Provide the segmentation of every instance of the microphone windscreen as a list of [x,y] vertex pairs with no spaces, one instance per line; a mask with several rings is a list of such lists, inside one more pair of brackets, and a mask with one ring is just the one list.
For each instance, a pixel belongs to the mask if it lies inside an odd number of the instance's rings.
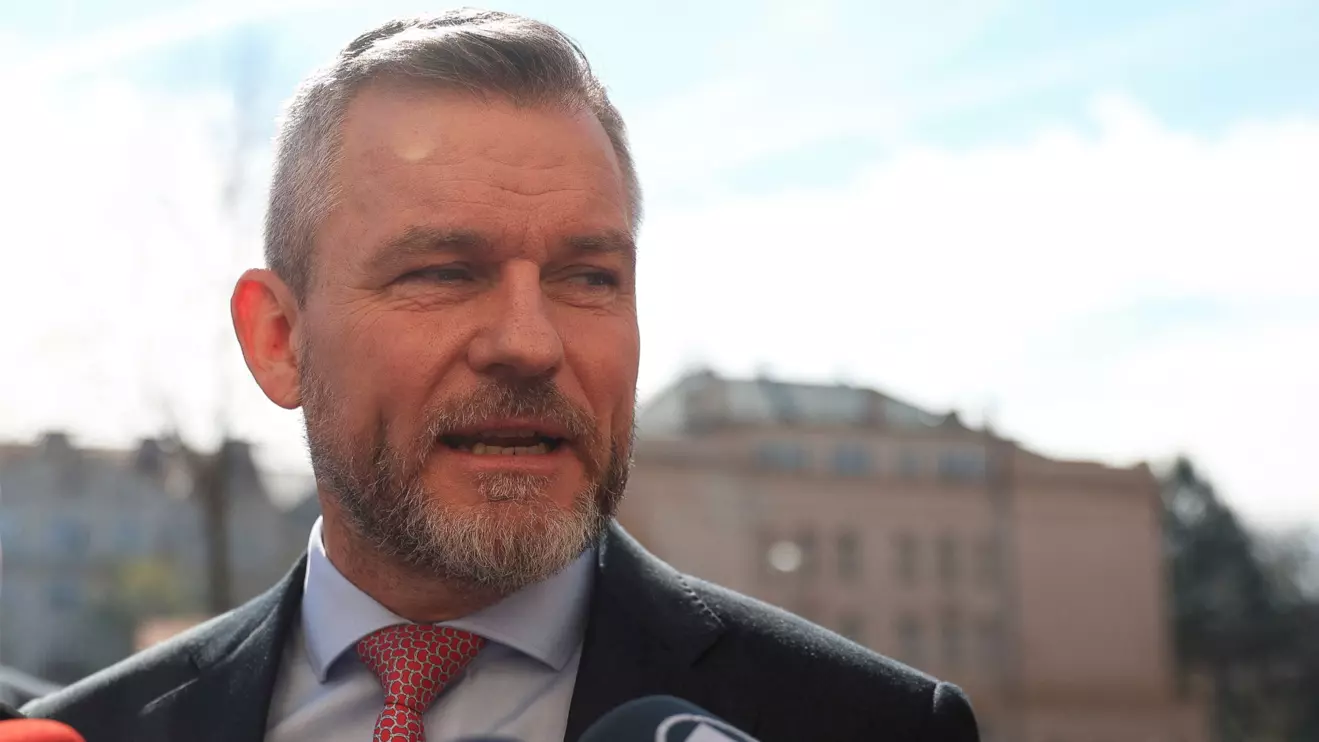
[[71,727],[56,721],[41,719],[16,719],[0,722],[0,742],[85,742],[84,738]]
[[578,742],[757,742],[754,738],[725,721],[694,704],[671,696],[649,696],[626,703],[605,714],[584,732]]

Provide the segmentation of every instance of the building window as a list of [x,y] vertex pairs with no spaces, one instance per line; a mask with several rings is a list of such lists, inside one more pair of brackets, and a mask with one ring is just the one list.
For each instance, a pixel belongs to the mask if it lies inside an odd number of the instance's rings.
[[127,520],[120,523],[116,533],[114,551],[120,555],[136,555],[143,551],[145,544],[143,523],[138,520]]
[[806,453],[801,447],[793,444],[780,442],[762,444],[757,450],[756,455],[757,463],[764,468],[785,471],[798,471],[806,468]]
[[964,652],[962,628],[955,612],[951,610],[946,610],[940,619],[940,627],[943,661],[945,667],[951,669],[960,667],[964,659]]
[[78,609],[81,603],[81,596],[78,587],[75,583],[65,580],[57,580],[50,583],[48,589],[48,603],[52,612],[63,613]]
[[979,623],[977,630],[977,637],[979,661],[985,669],[992,672],[1001,669],[1005,655],[1004,640],[1000,622],[996,619],[990,618],[984,618]]
[[896,632],[898,640],[898,659],[909,665],[920,666],[925,664],[923,631],[920,621],[914,616],[908,615],[900,618],[897,623]]
[[1001,572],[1001,552],[995,539],[991,536],[986,538],[978,545],[977,572],[977,578],[981,584],[987,587],[996,587],[999,583]]
[[938,457],[938,473],[941,480],[962,483],[979,482],[984,480],[986,471],[985,456],[983,451],[978,449],[948,450],[943,452]]
[[52,541],[58,553],[65,557],[81,557],[86,553],[88,545],[88,535],[87,528],[81,523],[75,520],[65,518],[57,521],[52,525],[53,535]]
[[940,580],[945,587],[951,587],[956,583],[958,574],[956,541],[951,534],[946,534],[939,538],[937,546],[937,567]]
[[818,558],[815,533],[808,529],[803,529],[800,533],[797,543],[799,544],[802,553],[801,572],[804,576],[814,576],[816,573],[816,566]]
[[920,478],[923,473],[923,463],[921,457],[916,451],[902,451],[899,457],[898,467],[900,478],[907,480],[912,480]]
[[868,475],[872,470],[870,453],[866,448],[856,445],[846,445],[838,448],[834,454],[834,470],[838,475],[851,477]]
[[838,570],[840,579],[846,582],[854,582],[860,577],[862,569],[861,544],[858,534],[852,531],[846,531],[838,535],[837,546]]
[[907,533],[902,533],[895,536],[895,559],[899,581],[905,585],[911,586],[916,584],[918,580],[918,545],[914,535]]
[[12,556],[21,553],[22,549],[21,537],[24,531],[19,522],[10,515],[0,515],[0,549],[4,554]]
[[840,617],[838,625],[838,633],[847,638],[859,644],[864,644],[864,617],[858,613],[849,612]]

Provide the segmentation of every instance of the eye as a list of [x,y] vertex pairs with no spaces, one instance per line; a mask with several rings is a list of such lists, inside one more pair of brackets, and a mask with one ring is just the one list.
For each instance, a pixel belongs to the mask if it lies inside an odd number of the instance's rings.
[[429,267],[410,272],[402,276],[399,280],[408,282],[459,283],[472,280],[473,276],[471,269],[463,265],[446,265]]
[[573,283],[591,288],[604,288],[617,287],[620,283],[618,276],[613,272],[601,270],[592,270],[575,274],[568,279]]

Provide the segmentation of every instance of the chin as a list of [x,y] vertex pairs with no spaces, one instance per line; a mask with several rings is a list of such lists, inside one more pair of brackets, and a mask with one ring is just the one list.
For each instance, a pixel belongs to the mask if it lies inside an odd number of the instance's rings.
[[530,475],[519,473],[503,473],[492,472],[479,474],[474,477],[474,493],[478,501],[492,503],[518,503],[555,505],[562,509],[570,509],[585,487],[584,483],[574,482],[570,484],[563,482],[561,477]]
[[418,565],[468,585],[506,594],[556,573],[569,564],[598,539],[603,523],[594,500],[579,495],[572,506],[560,506],[543,492],[527,490],[515,497],[489,499],[473,507],[456,508],[434,500],[426,515],[427,532],[423,543],[414,543],[412,552]]

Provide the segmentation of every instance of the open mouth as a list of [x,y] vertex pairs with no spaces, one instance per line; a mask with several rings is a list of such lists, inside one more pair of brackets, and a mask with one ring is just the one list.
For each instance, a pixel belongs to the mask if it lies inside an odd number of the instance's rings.
[[440,441],[453,450],[478,455],[512,455],[516,456],[541,455],[552,453],[565,443],[566,439],[532,430],[526,431],[513,431],[483,432],[442,436]]

